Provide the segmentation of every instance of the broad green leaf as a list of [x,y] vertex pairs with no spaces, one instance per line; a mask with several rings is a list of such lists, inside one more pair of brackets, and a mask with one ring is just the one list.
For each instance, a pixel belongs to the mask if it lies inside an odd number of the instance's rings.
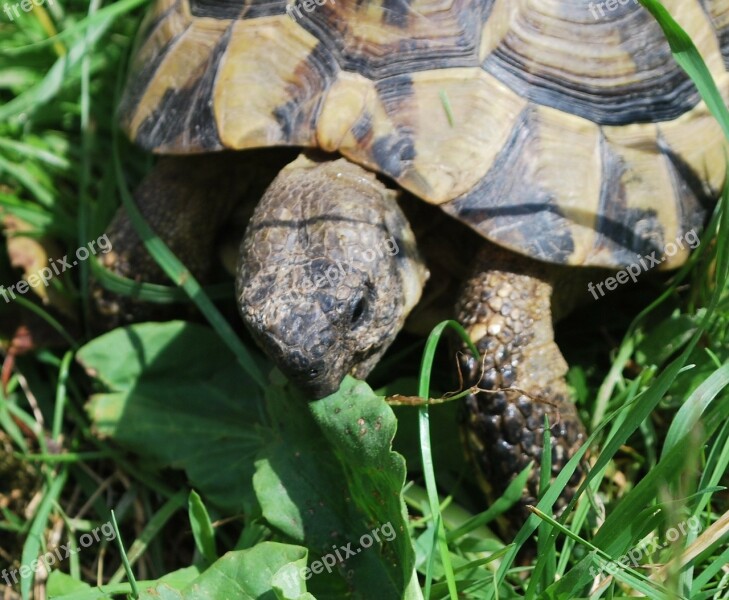
[[[318,559],[331,563],[312,580],[311,588],[318,597],[340,597],[346,588],[357,598],[400,599],[412,576],[414,557],[406,525],[402,489],[405,478],[404,458],[390,450],[396,423],[390,407],[363,383],[347,377],[338,393],[310,404],[282,387],[271,387],[267,402],[277,432],[257,460],[254,484],[265,520],[296,542],[308,545],[313,555],[312,568]],[[345,588],[338,588],[332,581],[334,575],[344,578]],[[320,586],[329,592],[320,594]]]
[[315,600],[314,596],[306,592],[304,579],[297,575],[306,567],[307,550],[301,547],[272,542],[265,542],[247,550],[235,551],[227,553],[181,590],[176,589],[167,583],[161,583],[140,593],[140,600],[220,600],[224,599],[247,600]]
[[166,323],[144,323],[114,330],[86,344],[78,353],[78,359],[88,372],[104,383],[108,390],[94,395],[88,406],[88,411],[98,431],[160,465],[184,469],[195,487],[213,504],[232,514],[255,505],[251,485],[254,457],[263,444],[262,430],[257,426],[260,399],[257,387],[235,361],[231,353],[213,332],[204,326],[174,321]]
[[109,597],[105,594],[93,589],[89,585],[61,571],[53,570],[48,577],[46,591],[50,600],[62,596],[83,593],[88,593],[84,597],[90,600],[101,600]]
[[[287,386],[271,385],[266,395],[267,418],[259,419],[257,389],[223,343],[206,327],[178,322],[160,324],[148,323],[115,330],[87,344],[78,353],[79,361],[109,389],[93,396],[88,409],[97,430],[159,465],[185,469],[192,483],[204,498],[225,512],[261,510],[265,520],[289,540],[309,547],[315,560],[326,560],[312,585],[327,592],[323,597],[338,598],[349,590],[376,591],[379,598],[400,598],[412,579],[414,558],[408,532],[402,492],[405,479],[404,459],[390,449],[397,423],[390,407],[367,386],[348,377],[338,394],[310,404]],[[350,544],[355,555],[351,558],[343,549]],[[195,535],[202,545],[202,530]]]
[[[49,600],[96,600],[117,598],[122,594],[129,596],[131,586],[127,583],[119,584],[109,584],[94,588],[64,573],[54,570],[49,577],[48,584]],[[197,567],[187,567],[167,574],[155,581],[136,582],[143,588],[166,585],[165,590],[182,590],[198,577],[201,572]]]

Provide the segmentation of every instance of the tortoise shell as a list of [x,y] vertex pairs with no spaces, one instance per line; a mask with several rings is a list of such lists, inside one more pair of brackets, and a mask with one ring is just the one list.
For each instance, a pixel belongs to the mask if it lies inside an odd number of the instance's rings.
[[[495,243],[537,259],[560,264],[618,267],[636,262],[636,255],[661,254],[664,245],[700,227],[725,177],[725,147],[722,134],[688,77],[675,63],[660,28],[636,0],[587,3],[583,0],[210,0],[157,0],[142,30],[131,76],[120,109],[124,128],[133,140],[154,152],[175,154],[293,145],[338,152],[357,163],[388,176],[405,189],[443,209]],[[729,93],[729,0],[667,0],[663,3],[694,40],[722,90]],[[675,267],[686,259],[687,247],[664,259],[662,267]]]

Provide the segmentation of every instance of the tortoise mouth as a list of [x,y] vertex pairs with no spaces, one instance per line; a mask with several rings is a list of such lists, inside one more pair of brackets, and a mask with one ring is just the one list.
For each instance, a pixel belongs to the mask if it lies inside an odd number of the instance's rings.
[[339,377],[334,373],[328,373],[325,371],[317,369],[311,369],[305,373],[285,373],[290,381],[299,389],[303,391],[307,396],[311,396],[312,401],[322,399],[335,393],[339,390],[343,377]]

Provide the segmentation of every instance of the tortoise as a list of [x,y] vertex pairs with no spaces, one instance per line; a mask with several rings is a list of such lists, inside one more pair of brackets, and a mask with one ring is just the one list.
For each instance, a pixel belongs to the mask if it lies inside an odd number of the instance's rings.
[[[248,331],[288,378],[315,399],[335,392],[346,374],[366,378],[420,300],[430,267],[425,258],[455,247],[471,234],[478,240],[478,250],[459,259],[465,274],[452,311],[479,348],[480,360],[464,351],[460,365],[472,392],[465,402],[465,444],[481,479],[495,496],[532,459],[539,465],[545,416],[552,432],[552,472],[557,473],[586,438],[565,379],[567,366],[554,340],[553,320],[577,298],[594,301],[583,281],[590,268],[625,269],[646,256],[659,256],[661,270],[682,264],[690,249],[686,243],[669,255],[663,247],[700,230],[725,177],[723,137],[689,79],[675,63],[658,25],[637,2],[587,4],[581,0],[361,0],[357,2],[262,0],[157,0],[144,23],[120,111],[124,131],[141,147],[164,156],[136,193],[136,202],[151,225],[198,278],[206,275],[219,225],[232,223],[231,208],[249,198],[253,207],[238,258],[236,301]],[[694,39],[722,90],[727,90],[729,0],[668,0],[664,3]],[[104,257],[108,267],[127,275],[163,281],[121,211],[109,228],[114,250]],[[401,205],[407,196],[438,209],[447,225],[431,228],[425,239],[416,236]],[[523,504],[536,502],[539,469],[535,469],[524,492]],[[111,302],[104,310],[123,314],[123,304]]]

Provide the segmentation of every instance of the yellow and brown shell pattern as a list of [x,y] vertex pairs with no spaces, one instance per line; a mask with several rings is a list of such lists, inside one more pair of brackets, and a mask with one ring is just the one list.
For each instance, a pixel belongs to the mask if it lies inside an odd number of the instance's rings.
[[[427,202],[436,204],[490,240],[531,257],[560,264],[616,267],[627,264],[700,226],[725,176],[725,148],[722,135],[689,79],[675,63],[658,26],[637,1],[532,0],[158,0],[143,30],[121,110],[123,125],[133,141],[159,153],[193,153],[285,145],[312,147],[335,152],[389,177]],[[724,94],[729,93],[729,0],[664,0],[664,5],[693,38]],[[677,267],[687,255],[680,251],[662,266]]]

